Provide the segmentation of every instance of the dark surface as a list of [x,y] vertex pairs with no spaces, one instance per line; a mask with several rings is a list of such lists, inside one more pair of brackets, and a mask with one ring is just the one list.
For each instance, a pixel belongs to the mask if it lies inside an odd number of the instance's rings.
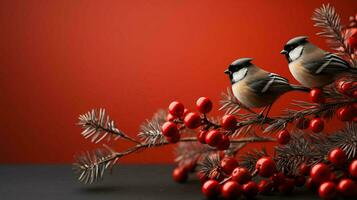
[[[89,200],[96,199],[105,200],[109,199],[124,200],[131,199],[138,200],[143,199],[147,200],[162,199],[179,200],[204,199],[200,192],[200,183],[192,176],[190,180],[185,184],[178,184],[173,182],[171,176],[172,166],[164,165],[127,165],[115,167],[113,175],[106,174],[103,182],[92,185],[83,185],[78,183],[75,179],[69,165],[56,166],[40,165],[30,166],[26,165],[22,166],[18,165],[2,165],[0,168],[0,200],[24,199],[29,200],[34,199],[38,199],[54,200],[58,199],[65,200]],[[316,195],[302,189],[297,189],[292,195],[286,196],[274,195],[276,196],[259,196],[258,199],[318,199]]]

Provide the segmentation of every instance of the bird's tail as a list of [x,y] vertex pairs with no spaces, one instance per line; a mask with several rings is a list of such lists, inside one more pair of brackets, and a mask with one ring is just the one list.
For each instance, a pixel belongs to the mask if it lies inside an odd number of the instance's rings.
[[293,90],[294,90],[306,92],[310,92],[311,89],[307,87],[305,87],[301,85],[296,85],[292,84],[290,85],[292,89]]

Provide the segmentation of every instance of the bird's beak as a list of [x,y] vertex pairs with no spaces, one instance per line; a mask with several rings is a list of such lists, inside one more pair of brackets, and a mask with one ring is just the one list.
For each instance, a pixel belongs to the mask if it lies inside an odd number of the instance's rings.
[[283,50],[279,53],[282,54],[286,54],[289,53],[285,50]]
[[227,69],[227,70],[224,71],[224,73],[228,75],[232,73]]

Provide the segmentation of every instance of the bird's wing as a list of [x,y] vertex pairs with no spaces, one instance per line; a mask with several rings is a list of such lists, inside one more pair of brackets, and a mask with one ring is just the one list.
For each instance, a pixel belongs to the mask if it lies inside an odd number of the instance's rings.
[[318,60],[305,62],[303,64],[311,73],[318,74],[334,74],[342,72],[347,71],[351,68],[350,67],[349,63],[340,57],[332,53],[326,53],[323,58]]
[[268,92],[280,92],[285,91],[289,88],[291,88],[287,79],[277,74],[273,73],[268,73],[267,76],[265,76],[259,79],[254,81],[248,82],[248,86],[256,93],[258,94],[262,94]]

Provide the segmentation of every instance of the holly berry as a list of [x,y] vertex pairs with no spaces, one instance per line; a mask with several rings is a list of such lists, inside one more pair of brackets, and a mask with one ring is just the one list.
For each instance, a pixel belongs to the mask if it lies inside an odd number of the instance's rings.
[[170,114],[176,117],[181,117],[184,111],[184,105],[181,103],[177,101],[174,101],[170,103],[169,108],[168,110]]
[[217,149],[219,150],[223,150],[221,151],[226,150],[229,148],[230,144],[230,140],[228,136],[222,134],[222,138],[220,142],[219,143],[218,145],[217,143]]
[[347,40],[348,45],[353,49],[357,49],[357,33],[355,32],[354,34],[350,36]]
[[269,194],[273,189],[274,185],[272,181],[270,180],[268,180],[264,179],[260,181],[258,185],[260,195],[261,194]]
[[262,177],[269,177],[271,176],[277,171],[276,168],[275,162],[269,157],[262,157],[264,158],[260,158],[256,163],[256,164],[255,168],[258,170],[258,174]]
[[169,113],[168,115],[167,113],[166,120],[167,121],[173,121],[177,118],[176,117],[172,115]]
[[274,186],[278,187],[280,185],[284,183],[285,183],[286,179],[286,176],[281,172],[277,172],[279,173],[274,173],[270,178],[271,181],[273,182]]
[[344,106],[346,107],[339,108],[337,111],[337,118],[341,120],[342,121],[352,121],[354,116],[354,110],[352,106]]
[[251,198],[255,197],[258,193],[259,192],[259,188],[257,184],[253,181],[249,181],[248,183],[244,184],[242,188],[243,190],[243,195],[247,198]]
[[329,181],[322,183],[319,188],[318,193],[319,191],[319,196],[324,199],[333,199],[337,194],[337,189],[336,184],[330,181]]
[[314,132],[317,133],[321,132],[324,128],[324,121],[320,118],[315,118],[310,121],[309,129]]
[[352,177],[357,178],[357,159],[356,159],[352,161],[349,166],[349,173]]
[[303,176],[297,176],[299,177],[295,177],[295,185],[298,187],[304,186],[305,182],[306,182],[306,178]]
[[168,142],[171,143],[177,143],[180,139],[180,134],[176,134],[178,135],[175,135],[171,137],[165,137]]
[[311,176],[313,182],[316,183],[321,183],[325,181],[328,181],[330,177],[331,172],[329,168],[326,164],[322,163],[319,163],[315,165],[311,168],[310,174],[310,178]]
[[288,178],[287,178],[284,183],[285,184],[280,184],[278,187],[279,192],[283,194],[289,194],[293,191],[295,186],[295,182],[294,179]]
[[220,185],[218,181],[214,180],[209,180],[205,182],[202,187],[202,193],[208,198],[210,198],[218,196],[220,192]]
[[183,119],[189,112],[190,111],[186,108],[185,108],[183,113],[182,115]]
[[168,121],[170,122],[165,122],[162,126],[162,134],[167,137],[171,137],[176,136],[179,134],[179,131],[175,123]]
[[238,182],[232,181],[227,181],[222,187],[222,196],[226,199],[237,199],[242,193],[242,186],[237,183]]
[[220,165],[223,171],[228,175],[230,175],[233,171],[238,165],[238,163],[236,159],[232,157],[226,157],[221,160]]
[[224,129],[228,130],[232,130],[235,129],[235,128],[237,124],[237,120],[235,116],[231,115],[224,115],[221,120],[221,125]]
[[234,169],[232,173],[232,180],[238,182],[240,184],[244,184],[248,182],[252,179],[252,177],[248,169],[244,167],[238,167]]
[[317,103],[325,103],[325,98],[322,90],[318,88],[314,88],[310,90],[310,97],[312,102]]
[[278,135],[278,136],[277,140],[279,144],[283,145],[287,144],[290,140],[291,137],[289,132],[287,130],[283,130],[279,132]]
[[299,167],[299,171],[300,175],[305,176],[309,174],[310,170],[310,165],[309,167],[306,163],[302,163]]
[[331,150],[328,155],[328,160],[334,164],[338,166],[340,166],[344,165],[347,159],[347,157],[345,153],[342,149],[338,148],[334,148],[336,149]]
[[206,142],[205,143],[205,138],[207,134],[207,131],[203,130],[202,130],[198,132],[197,135],[197,139],[200,143],[205,144]]
[[306,129],[308,128],[310,123],[310,119],[306,118],[297,118],[295,121],[295,126],[299,129],[304,130],[302,129]]
[[185,168],[181,167],[178,167],[173,170],[172,175],[174,181],[180,183],[182,183],[186,181],[188,177],[188,172]]
[[205,114],[211,111],[213,106],[213,104],[211,100],[209,98],[205,97],[200,97],[196,102],[196,107],[199,112],[203,114]]
[[210,179],[203,173],[204,172],[198,171],[196,175],[197,175],[198,178],[202,184],[206,182],[206,181]]
[[190,129],[194,129],[198,128],[201,124],[201,120],[200,116],[197,113],[191,112],[187,114],[186,115],[184,118],[184,123],[186,127]]
[[222,140],[223,134],[220,132],[216,130],[210,130],[207,134],[205,140],[205,142],[209,145],[213,147],[216,147]]
[[347,197],[352,197],[356,195],[357,195],[357,183],[350,179],[345,178],[347,179],[343,179],[338,183],[337,188],[338,192],[344,196]]
[[308,177],[305,184],[306,188],[310,189],[311,190],[315,190],[316,189],[316,185],[313,181],[311,177]]

